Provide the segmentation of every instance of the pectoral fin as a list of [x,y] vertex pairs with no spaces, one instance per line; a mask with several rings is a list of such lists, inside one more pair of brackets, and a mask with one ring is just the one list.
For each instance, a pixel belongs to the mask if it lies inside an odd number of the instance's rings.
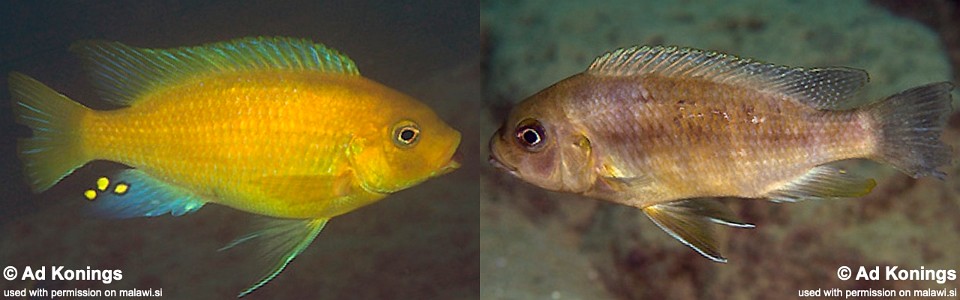
[[238,238],[219,250],[226,250],[248,241],[260,238],[261,257],[266,260],[267,266],[264,275],[255,283],[241,292],[237,297],[242,297],[263,286],[277,276],[288,264],[308,247],[324,227],[329,219],[307,219],[301,220],[273,219],[268,222],[266,227],[260,230]]
[[292,201],[314,201],[314,199],[335,199],[350,195],[354,189],[352,173],[346,172],[336,175],[287,175],[267,176],[261,177],[252,182],[252,185],[259,186],[261,191],[268,197],[278,199],[288,199]]
[[625,192],[633,190],[639,187],[643,187],[645,182],[648,180],[644,177],[631,177],[627,178],[619,177],[600,177],[600,181],[613,191],[621,192]]
[[727,262],[717,249],[713,231],[712,223],[721,224],[741,228],[753,228],[754,226],[741,220],[723,204],[714,199],[693,199],[654,205],[643,208],[644,213],[658,226],[673,237],[696,251],[705,257],[716,262]]
[[813,168],[807,173],[771,192],[766,196],[773,202],[794,202],[809,199],[824,199],[860,197],[869,194],[876,185],[876,181],[870,178],[866,178],[839,168],[824,165]]

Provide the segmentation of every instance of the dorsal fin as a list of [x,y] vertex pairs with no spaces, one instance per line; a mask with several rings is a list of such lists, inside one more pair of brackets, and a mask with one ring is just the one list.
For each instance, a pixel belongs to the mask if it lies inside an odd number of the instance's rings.
[[840,109],[852,107],[852,98],[868,80],[867,73],[861,70],[839,67],[803,69],[765,63],[721,53],[689,48],[636,46],[606,53],[597,58],[585,72],[592,74],[614,76],[626,76],[652,74],[669,77],[698,77],[719,83],[750,87],[769,92],[777,93],[819,109]]
[[120,105],[131,105],[139,96],[152,90],[191,77],[220,71],[273,70],[307,70],[355,75],[360,74],[353,62],[347,57],[320,44],[304,39],[280,37],[250,37],[192,47],[169,49],[149,49],[132,47],[116,42],[92,41],[80,41],[71,46],[71,51],[78,53],[84,60],[85,66],[91,75],[92,81],[105,99]]

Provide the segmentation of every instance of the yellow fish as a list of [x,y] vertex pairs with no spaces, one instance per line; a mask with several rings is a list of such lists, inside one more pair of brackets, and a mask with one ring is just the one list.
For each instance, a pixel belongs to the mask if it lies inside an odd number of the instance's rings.
[[177,216],[196,211],[209,202],[277,219],[267,228],[236,240],[225,248],[256,238],[264,239],[270,266],[261,279],[239,295],[244,296],[270,281],[317,236],[329,219],[460,167],[454,156],[461,136],[423,104],[406,95],[360,76],[352,60],[325,46],[301,39],[260,37],[175,49],[140,49],[113,42],[79,42],[70,48],[82,57],[103,97],[122,108],[104,111],[91,110],[20,73],[10,73],[9,82],[18,122],[33,129],[33,137],[19,141],[19,151],[33,190],[42,193],[77,168],[92,160],[117,161],[131,168],[99,178],[76,196],[87,199],[94,214],[122,218],[171,214]]
[[916,178],[929,175],[944,178],[936,168],[950,162],[951,149],[939,139],[950,110],[950,83],[936,83],[914,88],[870,104],[858,103],[851,98],[869,79],[864,71],[845,68],[821,68],[805,69],[773,65],[715,52],[673,47],[633,47],[608,53],[597,58],[587,70],[556,83],[518,104],[490,141],[491,163],[524,180],[546,189],[575,193],[640,208],[653,222],[676,239],[713,261],[726,262],[715,246],[711,223],[751,229],[714,197],[756,198],[777,201],[859,197],[870,193],[876,181],[831,165],[835,161],[863,158],[884,162]]

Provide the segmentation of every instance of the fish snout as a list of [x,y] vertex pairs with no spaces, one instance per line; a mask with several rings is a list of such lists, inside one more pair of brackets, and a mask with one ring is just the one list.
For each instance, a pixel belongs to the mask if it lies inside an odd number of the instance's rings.
[[488,162],[493,166],[498,169],[500,169],[509,173],[512,175],[517,176],[517,169],[509,166],[503,162],[503,161],[499,156],[497,149],[497,146],[500,141],[498,139],[501,135],[502,127],[500,131],[499,129],[491,138],[488,145],[489,147],[489,153]]
[[494,155],[490,155],[488,159],[488,162],[493,166],[499,169],[510,172],[515,172],[516,170],[505,165],[498,160]]

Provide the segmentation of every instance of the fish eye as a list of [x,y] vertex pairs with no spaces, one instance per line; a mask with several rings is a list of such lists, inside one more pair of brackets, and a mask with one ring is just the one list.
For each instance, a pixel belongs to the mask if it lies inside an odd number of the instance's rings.
[[407,148],[411,147],[417,143],[419,139],[420,135],[420,130],[416,123],[409,121],[402,121],[394,126],[393,134],[393,138],[394,144],[402,148]]
[[515,130],[516,141],[528,151],[538,151],[543,148],[545,136],[544,129],[538,120],[530,119],[524,119],[517,127],[516,132]]

